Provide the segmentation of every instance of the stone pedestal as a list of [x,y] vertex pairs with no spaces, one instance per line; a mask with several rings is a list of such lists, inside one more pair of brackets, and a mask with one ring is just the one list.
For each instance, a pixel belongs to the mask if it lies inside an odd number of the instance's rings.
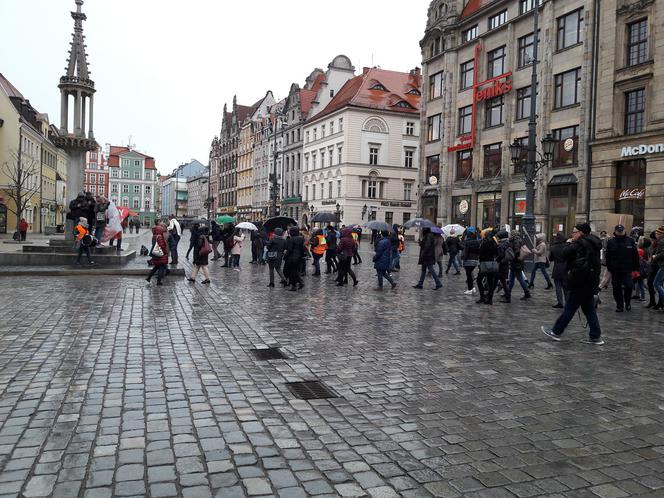
[[[66,193],[69,202],[77,197],[78,193],[84,189],[84,174],[86,159],[86,150],[68,150],[69,158],[67,165],[67,170]],[[65,240],[74,240],[73,230],[74,228],[74,220],[65,219]],[[67,212],[69,212],[68,205],[67,206]]]

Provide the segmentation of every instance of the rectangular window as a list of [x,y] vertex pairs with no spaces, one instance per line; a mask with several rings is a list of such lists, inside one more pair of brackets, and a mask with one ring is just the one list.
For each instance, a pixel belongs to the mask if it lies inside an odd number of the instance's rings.
[[134,190],[133,188],[134,194],[140,194],[140,186],[138,185],[134,185]]
[[332,166],[334,154],[333,153],[333,149],[334,148],[330,147],[328,149],[328,166]]
[[312,200],[316,200],[316,186],[314,183],[312,186]]
[[122,205],[125,207],[129,207],[129,199],[125,197],[122,201]]
[[320,186],[320,195],[321,199],[324,199],[324,183],[321,183]]
[[112,193],[118,193],[118,186],[117,184],[113,184],[112,183],[111,188]]
[[112,171],[112,177],[117,178],[118,176],[118,170],[114,168]]
[[634,134],[644,132],[645,114],[645,89],[641,88],[625,93],[625,134]]
[[372,165],[377,165],[378,163],[378,159],[379,147],[374,145],[370,145],[369,150],[369,164]]
[[98,185],[98,190],[99,194],[105,194],[105,186],[103,185]]
[[135,160],[134,162],[134,166],[140,166],[140,162],[139,160]]
[[432,177],[439,178],[440,170],[440,157],[441,156],[437,155],[427,157],[426,166],[426,175],[427,181]]
[[90,183],[96,183],[96,174],[92,173],[91,175],[90,173]]
[[520,0],[519,3],[519,13],[520,15],[525,13],[533,9],[534,7],[534,0]]
[[308,143],[309,143],[310,139],[310,132],[308,131],[306,131],[305,136],[305,142]]
[[314,171],[317,167],[317,155],[314,151],[312,154],[312,169],[314,169]]
[[317,128],[314,128],[313,131],[313,140],[316,141],[317,139]]
[[122,177],[125,178],[129,178],[129,172],[130,171],[124,170],[122,172]]
[[333,183],[331,180],[328,184],[328,197],[331,199],[333,196]]
[[151,180],[151,172],[149,171],[145,171],[144,174],[144,179],[147,180]]
[[342,162],[342,158],[343,148],[342,146],[338,146],[337,150],[338,160],[338,164],[341,164]]
[[627,65],[632,66],[646,62],[648,55],[648,19],[643,19],[638,21],[628,24],[627,45]]
[[385,211],[385,221],[388,225],[392,226],[393,224],[393,212],[391,212],[387,211],[386,213]]
[[320,150],[320,159],[321,167],[324,168],[325,166],[325,150]]
[[309,155],[305,155],[304,158],[304,171],[308,171],[309,167]]
[[408,148],[404,150],[405,156],[405,162],[404,164],[405,168],[413,168],[414,150],[415,149],[408,149]]
[[576,69],[555,75],[555,96],[554,109],[556,109],[572,105],[579,103],[579,101],[581,90],[581,68]]
[[96,185],[90,185],[90,191],[92,194],[96,194]]
[[373,199],[377,198],[377,181],[375,180],[369,180],[367,183],[367,197]]
[[506,22],[507,10],[504,10],[494,15],[489,17],[488,22],[488,29],[491,30],[496,28],[500,26]]
[[326,125],[324,124],[322,125],[321,126],[321,138],[324,138],[326,135]]
[[433,116],[429,116],[427,121],[428,127],[427,134],[427,138],[429,142],[440,140],[441,136],[441,116],[442,115],[438,114]]
[[531,34],[518,38],[518,67],[522,68],[533,63],[534,49],[534,35],[532,32]]
[[496,177],[501,174],[502,158],[502,147],[501,143],[497,143],[484,146],[484,160],[483,177],[487,178],[492,177]]
[[472,87],[474,82],[474,60],[470,60],[460,65],[460,76],[461,90],[467,89]]
[[406,201],[411,201],[412,199],[412,183],[406,182],[404,182],[404,194],[403,199]]
[[439,72],[430,76],[429,81],[429,100],[433,100],[442,96],[443,86],[443,72]]
[[146,210],[150,210],[150,206],[151,204],[150,199],[145,199],[144,204],[144,209]]
[[309,199],[309,186],[307,185],[305,185],[305,199],[303,200],[308,201]]
[[583,10],[582,8],[565,15],[557,18],[557,50],[559,51],[577,44],[581,43],[582,39],[583,15]]
[[504,96],[500,96],[486,101],[486,128],[490,128],[496,126],[502,125],[503,123],[504,100]]
[[467,150],[459,151],[457,153],[456,175],[455,180],[458,181],[466,181],[472,177],[472,173],[473,153],[472,148]]
[[340,132],[343,131],[343,118],[339,118],[339,130]]
[[478,34],[478,27],[479,26],[475,25],[467,29],[462,32],[462,43],[465,43],[477,38]]
[[497,77],[505,73],[506,48],[507,47],[503,46],[488,52],[487,57],[488,64],[487,68],[487,77],[488,79]]
[[514,140],[521,145],[521,153],[519,157],[519,161],[514,165],[514,174],[524,174],[525,170],[526,163],[528,156],[528,137],[519,137]]
[[406,125],[406,135],[408,136],[412,136],[414,135],[414,131],[415,123],[413,122],[407,122]]
[[151,186],[145,186],[144,191],[146,196],[149,195],[151,195]]
[[524,88],[518,89],[516,93],[516,118],[517,120],[529,118],[531,109],[531,87],[529,86]]
[[140,179],[140,171],[135,171],[134,174],[134,179]]
[[458,135],[464,135],[472,133],[472,105],[459,108]]
[[[567,167],[576,166],[578,161],[578,141],[579,125],[552,130],[553,138],[558,142],[555,144],[552,167]],[[570,151],[565,150],[565,143],[569,139],[573,139],[573,147]]]
[[133,208],[136,209],[140,209],[140,199],[136,198],[134,199],[133,200]]
[[125,184],[123,185],[122,186],[122,193],[129,193],[129,185]]
[[330,127],[330,135],[333,135],[334,133],[334,121],[332,121],[329,123]]
[[337,180],[337,196],[339,199],[342,195],[342,184],[341,180]]

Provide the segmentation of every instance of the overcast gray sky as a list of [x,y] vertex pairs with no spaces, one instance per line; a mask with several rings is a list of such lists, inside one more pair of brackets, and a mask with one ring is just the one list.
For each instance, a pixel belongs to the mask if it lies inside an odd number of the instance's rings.
[[[279,99],[285,97],[292,81],[302,85],[306,76],[316,67],[326,68],[336,54],[348,55],[358,70],[373,63],[387,69],[406,71],[420,65],[419,41],[424,31],[429,0],[385,0],[378,2],[363,0],[335,0],[327,2],[306,0],[186,0],[86,0],[83,6],[89,20],[84,24],[91,72],[97,88],[95,99],[95,135],[99,143],[126,144],[130,136],[138,149],[155,157],[160,171],[167,173],[180,163],[196,158],[207,165],[210,141],[219,133],[223,103],[231,104],[233,95],[237,94],[239,104],[251,105],[271,89]],[[59,77],[63,74],[73,26],[70,11],[75,10],[74,0],[0,0],[0,70],[31,102],[39,111],[48,113],[51,121],[59,126]]]

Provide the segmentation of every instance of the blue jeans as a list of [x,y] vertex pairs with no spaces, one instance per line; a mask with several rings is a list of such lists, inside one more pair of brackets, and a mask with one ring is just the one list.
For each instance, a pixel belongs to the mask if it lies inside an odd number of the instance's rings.
[[389,274],[389,270],[382,270],[376,269],[377,273],[378,281],[378,286],[382,288],[383,286],[383,278],[385,278],[390,284],[394,284],[394,282],[392,278],[391,278]]
[[421,272],[419,281],[418,285],[422,286],[426,277],[427,269],[432,276],[435,282],[437,287],[443,286],[436,272],[433,264],[421,264]]
[[397,250],[397,252],[393,253],[391,261],[391,268],[392,270],[396,269],[400,269],[400,254]]
[[80,263],[82,254],[85,253],[88,261],[90,263],[92,262],[91,257],[90,250],[89,246],[87,246],[79,242],[78,251],[77,263]]
[[446,270],[448,273],[453,264],[456,271],[459,272],[459,268],[458,259],[457,257],[458,253],[450,253],[449,255],[449,259]]
[[570,290],[568,294],[564,309],[562,313],[554,325],[553,330],[556,335],[561,335],[580,307],[586,317],[589,327],[589,335],[591,339],[598,339],[601,335],[601,330],[594,304],[593,293],[585,291],[581,292],[575,290]]
[[653,284],[655,289],[659,296],[660,302],[664,302],[664,268],[660,268],[657,273],[654,280]]
[[94,236],[97,240],[101,242],[102,237],[104,232],[105,226],[96,226],[94,234]]
[[177,263],[178,259],[178,253],[177,249],[180,238],[180,236],[175,236],[171,235],[168,239],[170,253],[171,255],[171,260],[173,263]]
[[551,281],[546,268],[546,263],[542,262],[535,263],[531,274],[530,283],[531,286],[534,285],[535,278],[538,268],[542,273],[548,285],[551,285]]
[[509,285],[510,291],[514,288],[515,279],[518,280],[524,292],[528,292],[528,287],[524,279],[522,270],[518,269],[511,268],[509,281]]
[[312,253],[313,261],[313,265],[315,269],[314,275],[319,275],[320,273],[320,259],[322,258],[322,254],[320,254]]

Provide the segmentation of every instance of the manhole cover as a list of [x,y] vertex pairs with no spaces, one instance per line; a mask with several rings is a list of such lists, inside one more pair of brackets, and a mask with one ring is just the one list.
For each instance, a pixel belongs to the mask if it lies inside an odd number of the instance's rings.
[[318,381],[306,381],[302,382],[296,382],[286,383],[286,385],[293,395],[300,399],[308,400],[315,399],[338,398],[339,396],[322,382]]
[[268,348],[264,349],[252,349],[251,351],[259,361],[260,360],[287,359],[288,357],[278,348]]

